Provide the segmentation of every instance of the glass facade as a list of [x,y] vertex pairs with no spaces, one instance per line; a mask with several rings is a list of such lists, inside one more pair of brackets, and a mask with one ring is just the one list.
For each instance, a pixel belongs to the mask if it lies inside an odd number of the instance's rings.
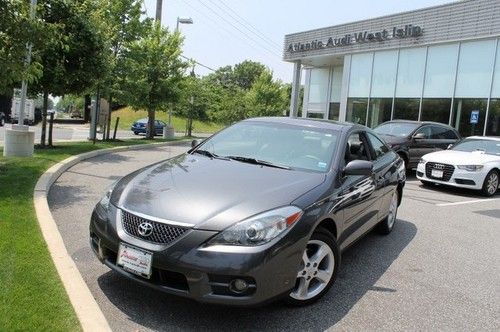
[[[500,39],[496,38],[423,46],[350,54],[344,56],[344,66],[337,66],[310,69],[310,79],[307,84],[309,89],[305,116],[351,121],[373,127],[393,119],[402,119],[439,122],[453,126],[464,136],[475,135],[500,135]],[[479,117],[476,124],[476,113]]]
[[347,105],[347,116],[346,121],[365,125],[366,121],[366,117],[368,102],[368,98],[349,98]]
[[426,98],[422,100],[422,104],[421,121],[431,121],[443,123],[448,125],[449,121],[451,108],[451,98]]
[[418,120],[419,110],[420,99],[416,98],[396,98],[394,104],[394,110],[393,119],[401,119],[414,120]]

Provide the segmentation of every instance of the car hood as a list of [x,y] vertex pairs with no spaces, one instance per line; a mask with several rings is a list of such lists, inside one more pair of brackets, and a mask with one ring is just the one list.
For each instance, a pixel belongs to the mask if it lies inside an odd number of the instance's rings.
[[497,156],[483,153],[478,151],[472,152],[468,152],[449,150],[444,150],[427,154],[423,156],[423,159],[429,162],[436,162],[445,164],[460,165],[479,165],[484,164],[490,162],[500,162],[500,156]]
[[130,211],[170,221],[193,224],[195,228],[216,231],[224,229],[237,222],[264,211],[289,204],[302,195],[325,181],[326,174],[281,169],[244,163],[231,160],[210,159],[204,156],[185,154],[154,165],[124,177],[116,186],[111,199],[113,204]]
[[408,141],[407,137],[396,136],[379,134],[380,137],[388,144],[392,146],[402,144]]

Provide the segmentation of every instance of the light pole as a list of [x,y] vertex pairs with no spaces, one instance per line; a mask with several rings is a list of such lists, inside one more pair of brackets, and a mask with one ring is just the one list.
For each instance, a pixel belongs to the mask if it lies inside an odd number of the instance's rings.
[[[176,34],[179,30],[179,25],[182,24],[192,24],[194,23],[192,18],[183,18],[177,17],[176,27],[175,32]],[[171,106],[169,110],[168,123],[169,127],[171,127],[171,120],[172,112],[172,108]]]
[[[27,82],[23,78],[22,82],[20,107],[18,117],[18,125],[24,125],[24,111],[26,99],[27,91]],[[33,43],[29,42],[27,44],[27,55],[25,61],[25,66],[27,69],[31,62],[32,44]],[[35,16],[35,11],[37,3],[37,0],[31,0],[30,11],[30,20],[34,20]]]
[[178,32],[179,30],[179,24],[193,24],[193,19],[191,18],[183,18],[177,17],[177,20],[175,32]]

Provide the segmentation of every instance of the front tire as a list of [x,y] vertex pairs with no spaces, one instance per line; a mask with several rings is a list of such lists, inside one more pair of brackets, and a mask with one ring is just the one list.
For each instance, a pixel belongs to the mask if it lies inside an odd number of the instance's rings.
[[385,235],[389,234],[393,230],[396,219],[398,209],[399,199],[399,195],[398,190],[395,190],[391,199],[390,205],[389,208],[389,213],[387,217],[379,223],[378,228],[379,233]]
[[340,264],[340,252],[337,244],[332,234],[326,230],[319,228],[313,234],[308,242],[303,254],[300,270],[297,274],[296,284],[285,300],[288,303],[295,306],[303,306],[311,304],[321,298],[329,289],[335,281]]
[[495,195],[499,187],[499,173],[495,170],[491,170],[487,175],[485,178],[482,189],[482,194],[488,197]]

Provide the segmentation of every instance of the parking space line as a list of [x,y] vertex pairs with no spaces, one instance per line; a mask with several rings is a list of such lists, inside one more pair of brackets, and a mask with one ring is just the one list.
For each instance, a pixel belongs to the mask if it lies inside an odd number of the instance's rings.
[[444,203],[434,204],[437,206],[441,206],[439,207],[445,206],[449,206],[460,205],[476,203],[488,202],[500,200],[500,198],[495,198],[493,199],[483,199],[466,201],[454,202],[448,203]]

